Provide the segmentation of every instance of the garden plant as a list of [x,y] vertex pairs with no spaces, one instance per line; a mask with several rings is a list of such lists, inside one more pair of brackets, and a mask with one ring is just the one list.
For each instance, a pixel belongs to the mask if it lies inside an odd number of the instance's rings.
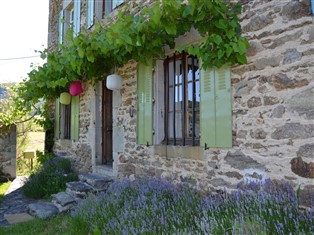
[[96,234],[266,234],[314,234],[314,228],[313,216],[314,208],[304,211],[299,210],[299,200],[292,186],[286,183],[277,183],[267,180],[263,183],[252,182],[247,184],[241,184],[238,189],[230,193],[224,192],[219,194],[210,193],[203,196],[190,186],[189,182],[182,182],[178,184],[159,178],[138,178],[134,181],[126,180],[114,182],[107,192],[96,195],[91,195],[72,212],[74,223],[78,231],[85,231],[86,235],[90,232]]
[[38,162],[42,164],[30,176],[26,182],[23,188],[24,194],[29,197],[37,199],[42,198],[48,199],[52,194],[66,190],[66,182],[74,181],[77,180],[77,175],[73,172],[71,168],[71,164],[70,160],[56,156],[51,153],[41,154],[37,152],[38,156]]

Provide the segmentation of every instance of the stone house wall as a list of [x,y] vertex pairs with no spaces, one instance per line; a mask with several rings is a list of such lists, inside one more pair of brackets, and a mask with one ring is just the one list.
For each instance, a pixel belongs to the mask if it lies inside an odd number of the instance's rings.
[[[313,192],[314,164],[314,122],[314,77],[313,61],[314,51],[314,35],[313,18],[311,14],[310,1],[294,1],[242,0],[243,12],[240,17],[243,33],[249,38],[250,47],[247,53],[248,64],[240,66],[233,66],[231,72],[233,108],[233,147],[228,149],[214,148],[206,150],[200,147],[160,146],[144,146],[136,144],[136,110],[137,64],[133,60],[117,70],[123,78],[123,85],[121,91],[115,91],[113,95],[113,172],[116,177],[132,177],[136,175],[161,176],[169,177],[176,179],[191,177],[195,179],[199,188],[210,189],[235,188],[239,182],[252,179],[257,180],[268,178],[288,181],[296,185],[301,184],[303,189]],[[80,99],[80,138],[78,142],[62,140],[55,143],[55,150],[58,154],[70,156],[80,171],[94,171],[98,161],[99,146],[101,142],[98,129],[102,127],[100,117],[96,114],[101,112],[100,99],[101,95],[99,83],[95,88],[88,84],[84,84],[84,92]]]
[[[287,180],[297,184],[312,185],[314,176],[314,142],[314,127],[313,123],[314,97],[313,87],[314,83],[313,74],[314,37],[313,18],[310,14],[310,7],[309,2],[287,1],[258,1],[245,1],[243,6],[244,12],[240,17],[244,35],[248,37],[250,44],[248,52],[248,65],[234,66],[231,73],[232,79],[233,114],[233,148],[227,149],[213,149],[205,150],[197,147],[159,146],[146,147],[137,145],[135,133],[136,127],[136,117],[130,118],[127,111],[136,106],[136,68],[133,62],[123,67],[120,72],[124,79],[124,83],[121,92],[121,104],[114,119],[123,131],[123,139],[117,142],[124,144],[121,152],[118,156],[118,172],[120,176],[137,175],[166,175],[176,179],[184,177],[194,177],[198,182],[200,187],[211,188],[235,187],[241,181],[248,179],[264,179],[269,177],[273,179]],[[128,72],[128,78],[123,71],[129,71],[133,66],[134,72]]]
[[11,127],[3,131],[0,130],[0,170],[11,178],[15,178],[16,176],[16,126],[11,126]]

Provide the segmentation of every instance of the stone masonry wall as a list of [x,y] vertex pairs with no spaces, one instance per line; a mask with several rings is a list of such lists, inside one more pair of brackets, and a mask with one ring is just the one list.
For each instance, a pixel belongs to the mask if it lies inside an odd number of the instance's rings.
[[64,139],[55,140],[54,148],[54,152],[59,156],[67,158],[71,160],[74,170],[79,173],[86,173],[92,171],[92,164],[93,148],[95,144],[95,121],[95,113],[93,109],[95,104],[91,103],[95,96],[94,88],[85,81],[83,84],[83,91],[80,97],[79,123],[79,141],[70,140]]
[[12,125],[9,129],[5,130],[5,134],[0,132],[0,169],[4,174],[8,175],[12,178],[16,178],[16,127]]
[[[124,151],[118,154],[118,175],[122,177],[135,175],[164,176],[176,179],[191,177],[197,180],[198,187],[205,189],[235,188],[238,183],[247,180],[261,180],[267,178],[290,181],[294,185],[300,185],[305,192],[314,193],[313,179],[314,175],[314,127],[313,123],[314,115],[314,81],[313,77],[314,37],[313,16],[310,15],[310,1],[269,1],[258,0],[254,1],[243,1],[243,13],[240,17],[244,35],[248,36],[250,47],[247,53],[248,59],[248,64],[241,66],[233,66],[232,71],[233,127],[233,148],[227,149],[210,149],[206,151],[198,147],[153,146],[149,147],[137,145],[135,133],[136,127],[136,115],[131,118],[127,111],[136,106],[135,96],[136,84],[134,78],[136,71],[130,72],[130,68],[135,67],[132,63],[125,66],[120,72],[124,79],[123,87],[121,91],[122,101],[115,118],[123,128],[124,139],[119,143],[124,143]],[[123,71],[129,71],[128,75]]]

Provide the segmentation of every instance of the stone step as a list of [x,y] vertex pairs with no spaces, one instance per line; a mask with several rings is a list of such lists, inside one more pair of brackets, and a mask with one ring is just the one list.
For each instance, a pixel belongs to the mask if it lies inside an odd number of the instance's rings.
[[71,189],[69,190],[73,191],[87,193],[93,191],[93,188],[89,185],[83,182],[74,181],[72,182],[68,182],[66,183],[67,189]]
[[93,166],[93,172],[97,174],[103,175],[111,177],[113,177],[113,170],[111,166],[105,165],[95,165],[97,166]]
[[94,173],[89,173],[80,175],[79,176],[80,181],[85,183],[89,185],[93,188],[95,192],[100,191],[105,191],[109,186],[113,180],[113,177],[105,175]]
[[51,195],[52,197],[52,203],[58,208],[59,212],[63,212],[71,210],[77,203],[77,201],[75,198],[75,197],[68,193],[64,192],[59,192],[59,193]]
[[17,214],[4,215],[4,217],[7,221],[10,224],[14,224],[22,222],[26,222],[34,219],[35,218],[27,213],[15,213]]
[[90,193],[94,192],[94,189],[89,185],[83,182],[73,181],[75,182],[70,182],[66,183],[67,189],[66,188],[66,193],[70,195],[75,198],[76,201],[78,201],[78,199],[82,199],[86,197],[88,193]]
[[48,202],[40,202],[42,201],[38,202],[32,203],[28,205],[28,213],[33,216],[35,217],[45,219],[43,218],[48,218],[55,215],[59,213],[59,211],[57,207],[52,203]]

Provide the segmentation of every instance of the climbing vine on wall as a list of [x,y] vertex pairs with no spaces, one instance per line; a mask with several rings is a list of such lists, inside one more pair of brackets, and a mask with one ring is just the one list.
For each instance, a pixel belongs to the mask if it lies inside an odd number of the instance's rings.
[[112,19],[108,18],[105,24],[101,23],[96,24],[93,32],[83,31],[73,39],[70,35],[66,42],[57,51],[48,53],[46,49],[40,54],[43,59],[47,58],[47,63],[29,73],[29,79],[19,88],[19,94],[24,102],[18,105],[22,109],[37,102],[42,98],[47,100],[55,98],[63,91],[67,90],[69,83],[76,80],[87,80],[93,83],[103,79],[114,67],[125,64],[132,59],[140,62],[144,62],[151,58],[164,58],[163,46],[168,45],[173,48],[175,44],[175,38],[187,32],[193,27],[197,30],[204,39],[196,45],[180,46],[179,51],[187,51],[190,55],[194,55],[201,59],[204,68],[215,66],[219,67],[227,63],[232,64],[246,64],[246,51],[248,47],[248,42],[241,34],[241,29],[237,16],[241,11],[241,6],[236,4],[223,2],[219,0],[189,0],[187,4],[180,0],[159,0],[149,7],[140,6],[131,12],[127,5]]

